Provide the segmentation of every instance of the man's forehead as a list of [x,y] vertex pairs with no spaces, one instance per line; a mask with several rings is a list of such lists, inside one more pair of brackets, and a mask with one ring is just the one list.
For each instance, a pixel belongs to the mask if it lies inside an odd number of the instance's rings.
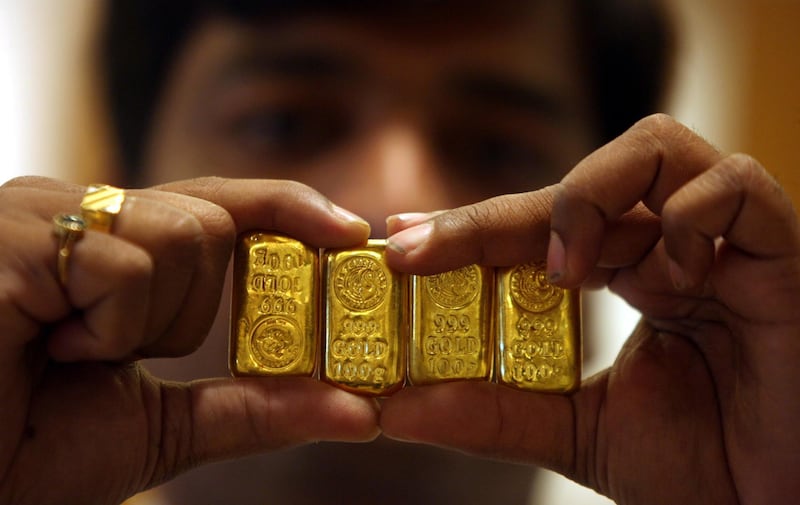
[[[284,47],[269,51],[243,51],[222,64],[215,78],[216,86],[222,87],[231,82],[235,83],[250,79],[280,80],[299,84],[310,83],[322,86],[360,86],[375,78],[375,69],[370,67],[360,55],[336,50],[326,47],[303,46],[299,47]],[[461,65],[455,65],[442,69],[437,75],[432,87],[456,100],[482,103],[497,107],[517,108],[520,112],[529,111],[555,120],[566,112],[555,93],[504,69],[498,69],[465,62]]]
[[459,47],[468,48],[469,54],[497,53],[500,47],[507,49],[510,44],[517,44],[528,52],[545,43],[573,44],[575,25],[570,18],[573,11],[569,2],[559,1],[473,2],[467,1],[458,2],[388,2],[391,7],[379,7],[387,2],[374,2],[367,4],[373,6],[348,9],[299,10],[291,14],[272,17],[267,15],[254,19],[240,20],[242,28],[255,35],[249,43],[276,46],[282,44],[296,44],[322,37],[329,39],[363,36],[376,39],[385,47],[396,46],[426,51],[417,55],[423,57],[431,50],[442,48],[457,52]]
[[[211,51],[216,56],[208,58],[208,78],[217,82],[246,77],[273,77],[315,79],[332,84],[379,76],[399,82],[417,80],[424,86],[436,85],[451,87],[473,93],[498,95],[504,89],[510,97],[523,98],[526,103],[542,106],[548,87],[551,94],[570,95],[572,87],[578,88],[578,59],[573,52],[572,26],[563,19],[564,9],[544,8],[524,10],[527,21],[495,12],[492,23],[481,25],[452,23],[445,26],[432,21],[438,16],[432,16],[413,30],[407,31],[385,29],[393,20],[371,24],[367,15],[310,14],[261,23],[245,23],[220,20],[210,23],[214,30],[226,32],[222,45]],[[493,25],[504,19],[510,23],[504,29]],[[444,29],[435,35],[424,34],[441,25]],[[565,96],[565,101],[574,103],[576,96]],[[562,19],[554,23],[555,12],[560,12]],[[469,19],[463,12],[457,19]],[[411,27],[405,20],[401,25]]]
[[376,27],[391,37],[410,33],[416,38],[425,37],[450,36],[462,30],[489,29],[512,23],[528,23],[531,19],[551,16],[556,11],[564,12],[572,10],[570,0],[405,0],[401,2],[377,2],[373,0],[298,0],[271,2],[245,1],[250,7],[241,12],[227,8],[210,11],[212,16],[217,12],[222,16],[251,23],[279,25],[298,20],[327,18],[340,21],[349,20]]

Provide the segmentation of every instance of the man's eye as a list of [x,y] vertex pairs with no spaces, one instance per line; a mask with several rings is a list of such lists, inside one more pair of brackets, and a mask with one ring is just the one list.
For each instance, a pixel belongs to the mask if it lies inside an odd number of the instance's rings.
[[471,162],[478,167],[484,167],[488,168],[497,167],[506,167],[513,166],[522,167],[529,158],[530,153],[522,146],[515,142],[505,138],[494,136],[485,136],[474,139],[470,144],[470,148],[465,152]]
[[233,123],[233,133],[237,142],[255,154],[285,161],[290,161],[317,156],[336,146],[347,133],[349,126],[345,116],[335,109],[309,106],[292,106],[255,110],[246,114]]
[[492,178],[512,176],[524,180],[527,174],[534,172],[541,163],[541,157],[537,149],[526,144],[523,140],[506,135],[502,132],[457,130],[444,133],[439,136],[438,147],[441,158],[461,174],[477,178]]

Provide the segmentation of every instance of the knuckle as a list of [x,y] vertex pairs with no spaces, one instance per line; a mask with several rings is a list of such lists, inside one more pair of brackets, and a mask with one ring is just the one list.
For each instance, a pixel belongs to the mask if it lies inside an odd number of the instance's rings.
[[227,244],[232,243],[235,234],[236,226],[233,218],[229,212],[222,207],[214,203],[208,202],[209,203],[197,211],[197,217],[202,227],[202,231],[220,241]]
[[159,484],[181,472],[196,465],[192,449],[194,442],[194,421],[193,417],[194,407],[194,402],[191,388],[182,384],[171,384],[159,383],[158,390],[147,412],[150,427],[152,431],[151,437],[160,443],[149,448],[149,485]]
[[230,181],[228,179],[218,176],[207,176],[198,178],[192,180],[190,187],[194,187],[199,194],[206,194],[215,195],[221,192],[223,187]]
[[639,142],[656,147],[658,152],[664,151],[665,140],[675,136],[679,133],[684,134],[685,127],[669,115],[661,113],[657,113],[646,117],[637,122],[630,130],[635,142]]
[[153,187],[152,189],[171,192],[193,197],[204,200],[216,201],[219,195],[223,194],[225,186],[229,184],[230,180],[219,176],[206,176]]
[[774,176],[755,158],[749,155],[741,153],[734,153],[724,159],[723,163],[727,163],[729,175],[736,179],[732,183],[738,191],[748,193],[773,202],[781,202],[786,208],[793,209],[793,204],[789,195]]
[[274,189],[276,193],[288,198],[296,202],[308,202],[317,205],[321,204],[325,206],[331,205],[328,199],[317,190],[301,182],[290,180],[281,180],[277,181],[270,181],[275,185]]
[[632,128],[632,130],[648,136],[653,139],[658,140],[659,143],[664,143],[672,141],[699,139],[699,135],[691,129],[671,116],[665,113],[655,113],[644,118],[637,122]]
[[149,281],[153,274],[154,268],[154,258],[142,249],[135,248],[127,251],[124,261],[117,262],[116,270],[116,274],[118,281],[122,286],[144,285],[149,285]]
[[306,196],[319,197],[320,193],[306,184],[292,180],[277,180],[272,183],[277,184],[282,191],[300,197]]
[[757,188],[767,188],[780,192],[780,188],[777,182],[764,168],[756,159],[746,154],[737,153],[728,156],[721,160],[715,172],[719,179],[722,191],[734,191],[740,193]]
[[682,150],[704,152],[706,148],[717,151],[710,143],[691,129],[668,114],[662,113],[657,113],[646,117],[637,122],[630,130],[635,146],[640,143],[645,146],[651,146],[653,152],[658,153],[662,157],[669,157],[674,155],[675,146],[684,146]]
[[535,425],[534,421],[529,419],[525,410],[509,403],[509,398],[496,391],[494,400],[495,402],[496,416],[491,435],[486,439],[490,441],[486,448],[488,454],[495,457],[505,454],[518,452],[526,446],[531,425]]
[[674,234],[680,230],[689,227],[692,221],[693,211],[685,201],[680,199],[670,198],[665,204],[662,210],[661,221],[662,228],[667,235]]
[[[215,176],[211,176],[191,180],[175,192],[190,199],[185,201],[173,202],[168,201],[169,209],[175,209],[170,224],[169,233],[171,240],[179,240],[184,244],[200,243],[210,238],[214,241],[220,241],[224,243],[232,243],[235,234],[236,226],[234,219],[226,209],[214,201],[216,196],[222,193],[231,180]],[[167,213],[167,206],[163,210]],[[167,222],[165,218],[160,222]]]
[[455,212],[451,212],[444,214],[439,218],[451,227],[462,231],[469,235],[477,236],[479,238],[485,235],[490,231],[497,228],[503,214],[511,211],[499,196],[482,202],[462,207]]
[[634,124],[629,131],[638,137],[657,141],[660,143],[662,139],[675,134],[676,131],[682,131],[685,127],[669,115],[662,113],[657,113],[645,117]]
[[203,234],[203,228],[198,219],[191,213],[180,210],[175,210],[173,218],[168,220],[168,232],[171,242],[183,245],[195,242],[197,238]]
[[634,128],[641,128],[656,132],[665,132],[672,131],[676,128],[684,128],[682,124],[668,114],[664,113],[655,113],[645,117],[637,122],[634,126]]
[[40,186],[51,181],[49,178],[41,176],[23,175],[25,176],[18,176],[8,180],[0,187],[5,188],[34,187]]
[[775,182],[773,178],[767,173],[765,169],[756,159],[749,155],[740,153],[735,153],[725,158],[722,163],[728,174],[737,181],[741,187],[747,187],[754,183]]
[[484,202],[486,203],[471,205],[465,208],[464,219],[468,226],[476,233],[483,233],[489,226],[489,224],[492,219],[492,209],[493,205],[488,202]]
[[[526,193],[519,195],[520,205],[524,210],[525,214],[530,217],[537,218],[545,218],[549,216],[554,203],[555,195],[549,191],[539,191]],[[516,210],[514,208],[508,210]],[[509,201],[509,206],[512,206]]]

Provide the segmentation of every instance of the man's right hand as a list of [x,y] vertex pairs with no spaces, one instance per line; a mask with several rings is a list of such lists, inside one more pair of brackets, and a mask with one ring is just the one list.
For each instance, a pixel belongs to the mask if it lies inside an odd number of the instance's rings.
[[0,504],[113,504],[201,463],[319,440],[368,441],[378,435],[376,403],[308,378],[252,379],[216,379],[186,383],[168,383],[150,375],[135,361],[141,357],[178,356],[190,353],[203,341],[215,315],[235,236],[246,229],[264,229],[288,234],[316,247],[348,247],[365,242],[370,227],[304,185],[282,181],[199,179],[174,183],[152,189],[130,191],[110,235],[89,230],[74,246],[68,267],[68,283],[61,287],[56,270],[57,241],[52,232],[52,215],[78,209],[85,188],[44,178],[22,178],[7,182],[0,192]]

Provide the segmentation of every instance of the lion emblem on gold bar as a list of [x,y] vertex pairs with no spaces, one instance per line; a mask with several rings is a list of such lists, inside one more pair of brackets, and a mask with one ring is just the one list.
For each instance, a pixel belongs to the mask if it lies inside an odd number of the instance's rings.
[[300,332],[295,322],[288,318],[280,316],[268,316],[256,325],[251,335],[250,348],[254,359],[264,367],[277,369],[292,366],[303,354],[303,340],[300,336]]
[[424,277],[424,283],[428,294],[435,303],[443,308],[460,309],[470,304],[476,298],[481,286],[479,271],[477,265],[470,265],[455,270]]
[[563,297],[563,290],[549,283],[547,279],[545,263],[541,262],[521,265],[517,266],[510,275],[510,291],[513,301],[524,309],[534,313],[544,312],[558,306]]
[[337,298],[346,308],[356,311],[363,311],[375,309],[384,299],[387,292],[387,276],[379,262],[368,256],[353,256],[342,262],[336,269],[334,273],[334,291]]

